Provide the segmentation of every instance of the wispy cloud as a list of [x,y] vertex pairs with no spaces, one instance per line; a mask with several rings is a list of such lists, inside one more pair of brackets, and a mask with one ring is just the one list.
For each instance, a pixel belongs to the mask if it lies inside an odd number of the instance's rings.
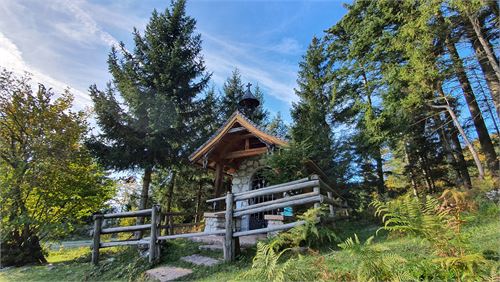
[[24,75],[26,72],[31,74],[33,82],[38,83],[42,83],[46,86],[54,89],[55,91],[60,93],[66,89],[70,88],[70,91],[75,97],[76,104],[81,106],[77,108],[82,108],[83,105],[87,105],[90,103],[90,99],[89,95],[81,91],[75,89],[71,89],[68,85],[41,72],[24,61],[22,53],[17,46],[0,32],[0,66],[19,75]]
[[266,60],[266,57],[257,57],[255,54],[257,50],[268,52],[279,52],[283,53],[296,52],[300,47],[291,40],[285,39],[278,45],[260,45],[235,42],[215,36],[206,32],[202,32],[202,37],[205,41],[203,53],[209,70],[213,71],[213,78],[216,84],[221,85],[229,75],[234,68],[239,68],[244,79],[248,79],[262,86],[268,90],[267,94],[271,95],[280,100],[289,103],[296,101],[297,97],[294,92],[296,73],[296,64],[279,61]]
[[97,39],[103,43],[112,46],[117,45],[118,41],[110,34],[102,29],[88,12],[85,11],[79,6],[86,2],[81,1],[60,0],[52,2],[51,9],[65,13],[71,16],[74,20],[71,22],[57,23],[56,28],[63,36],[67,36],[77,41],[86,42],[93,39]]

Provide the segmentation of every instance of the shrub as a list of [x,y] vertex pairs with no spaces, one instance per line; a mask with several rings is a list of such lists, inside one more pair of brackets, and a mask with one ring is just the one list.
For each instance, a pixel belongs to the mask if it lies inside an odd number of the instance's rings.
[[468,279],[484,273],[487,262],[481,254],[472,253],[467,249],[468,243],[468,238],[461,227],[466,221],[463,215],[475,209],[475,205],[468,193],[454,190],[445,190],[439,198],[428,196],[421,200],[410,195],[406,195],[395,200],[387,202],[376,200],[372,203],[376,208],[376,215],[381,216],[385,226],[380,229],[421,237],[431,243],[437,257],[430,261],[439,266],[441,270],[450,273],[454,279]]
[[[246,280],[250,279],[275,281],[296,280],[301,281],[314,280],[320,273],[311,270],[308,264],[304,262],[304,257],[294,252],[299,247],[304,245],[310,248],[314,246],[319,246],[324,242],[337,240],[338,236],[331,230],[325,226],[318,223],[319,218],[326,214],[325,207],[310,209],[298,217],[299,220],[304,220],[305,224],[294,227],[286,232],[280,233],[268,242],[259,242],[257,246],[257,252],[253,260],[251,269],[243,274],[242,279]],[[314,262],[320,264],[321,260]]]
[[402,257],[378,245],[372,244],[373,236],[369,238],[362,244],[355,233],[354,238],[350,237],[342,243],[338,245],[339,247],[355,257],[356,270],[357,274],[357,280],[362,281],[386,281],[393,280],[404,281],[409,280],[412,278],[409,272],[403,269],[401,265],[406,263],[406,260]]

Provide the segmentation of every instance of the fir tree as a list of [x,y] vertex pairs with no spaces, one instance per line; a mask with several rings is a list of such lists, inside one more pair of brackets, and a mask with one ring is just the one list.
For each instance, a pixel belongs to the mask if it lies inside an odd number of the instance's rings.
[[291,133],[292,139],[298,142],[305,142],[311,146],[311,159],[317,163],[323,170],[328,171],[332,169],[333,147],[331,129],[328,123],[328,92],[326,70],[326,60],[323,46],[318,38],[313,39],[305,55],[299,65],[300,69],[297,81],[298,87],[295,91],[299,98],[298,102],[293,104],[291,114],[294,122],[291,128]]
[[288,139],[289,137],[289,128],[287,124],[284,121],[280,112],[278,112],[275,116],[269,123],[267,126],[267,130],[274,135],[283,139]]
[[195,123],[201,114],[202,102],[195,97],[203,90],[209,81],[210,75],[206,73],[203,59],[201,55],[201,36],[195,33],[196,21],[185,14],[185,0],[174,1],[162,14],[154,10],[143,34],[134,29],[134,48],[132,52],[128,51],[122,42],[119,49],[113,48],[109,56],[108,63],[113,79],[104,92],[100,90],[94,85],[89,88],[94,104],[97,121],[101,131],[89,139],[87,143],[99,160],[109,168],[120,170],[142,169],[144,173],[139,209],[143,209],[147,207],[148,192],[152,172],[159,167],[168,167],[182,161],[192,148],[198,127]]
[[237,67],[223,85],[223,94],[220,103],[221,120],[224,122],[237,110],[241,111],[244,114],[250,119],[257,124],[263,126],[267,123],[267,119],[269,114],[264,108],[264,104],[263,93],[258,85],[254,88],[253,94],[260,102],[259,106],[251,112],[244,109],[239,106],[239,103],[243,95],[246,90],[242,82],[241,75]]

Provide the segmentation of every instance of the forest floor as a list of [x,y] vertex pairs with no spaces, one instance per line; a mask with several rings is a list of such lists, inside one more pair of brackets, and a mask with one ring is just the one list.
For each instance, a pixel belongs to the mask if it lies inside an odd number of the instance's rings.
[[[137,281],[147,281],[144,272],[151,267],[145,259],[139,258],[138,253],[134,248],[113,248],[107,249],[102,253],[99,267],[94,267],[90,262],[90,247],[71,247],[70,243],[58,250],[50,249],[47,258],[50,265],[27,266],[15,268],[0,269],[0,281]],[[181,257],[196,254],[221,259],[222,251],[215,251],[199,250],[198,246],[202,244],[186,240],[176,240],[168,243],[162,251],[160,265],[167,265],[192,269],[193,273],[182,278],[182,280],[213,281],[219,281],[238,280],[251,267],[252,259],[255,254],[255,247],[244,249],[236,262],[231,264],[223,263],[213,266],[196,266],[180,260]],[[304,256],[304,263],[308,264],[313,268],[322,267],[328,270],[329,276],[322,278],[326,280],[344,280],[350,277],[355,279],[356,264],[347,252],[339,249],[336,242],[323,247],[321,251],[308,254]],[[470,239],[470,248],[479,253],[489,250],[500,252],[500,222],[497,214],[489,217],[477,219],[465,227]],[[396,253],[410,261],[418,261],[428,255],[431,247],[420,239],[405,237],[390,237],[380,231],[375,238],[375,243]],[[343,239],[350,237],[355,233],[359,236],[362,241],[374,234],[379,227],[375,224],[364,221],[338,223],[339,236]],[[494,264],[497,268],[500,264],[497,260]]]

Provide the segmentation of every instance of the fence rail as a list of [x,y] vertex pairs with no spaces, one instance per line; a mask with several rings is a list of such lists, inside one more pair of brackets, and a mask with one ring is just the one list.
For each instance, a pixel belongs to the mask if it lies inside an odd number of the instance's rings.
[[[228,192],[225,196],[207,200],[208,204],[219,201],[225,201],[226,207],[224,211],[215,212],[219,214],[224,214],[225,220],[224,229],[207,232],[199,232],[179,234],[173,234],[172,228],[189,227],[198,225],[201,223],[183,223],[177,224],[173,223],[173,217],[190,215],[186,213],[169,212],[162,214],[158,205],[154,205],[152,209],[111,214],[97,214],[93,217],[95,221],[94,230],[94,239],[92,257],[92,262],[97,264],[99,256],[99,248],[104,248],[118,246],[141,245],[149,245],[149,262],[156,262],[159,257],[159,242],[166,240],[214,235],[224,235],[224,243],[223,248],[225,261],[233,261],[237,250],[239,246],[237,237],[286,230],[306,223],[303,221],[299,221],[252,230],[235,232],[235,227],[237,219],[243,216],[272,210],[309,204],[313,204],[316,208],[322,203],[328,204],[331,217],[335,215],[337,208],[345,208],[346,206],[339,198],[335,199],[333,195],[338,193],[316,175],[312,176],[289,182],[270,186],[255,190],[232,194]],[[151,223],[133,226],[115,227],[102,229],[102,222],[104,218],[151,217]],[[143,239],[108,242],[100,242],[100,235],[113,233],[142,231],[150,229],[150,236]],[[281,193],[296,194],[261,203],[257,203],[235,208],[237,202],[245,201],[257,197]],[[167,234],[161,235],[160,230],[166,230]]]

